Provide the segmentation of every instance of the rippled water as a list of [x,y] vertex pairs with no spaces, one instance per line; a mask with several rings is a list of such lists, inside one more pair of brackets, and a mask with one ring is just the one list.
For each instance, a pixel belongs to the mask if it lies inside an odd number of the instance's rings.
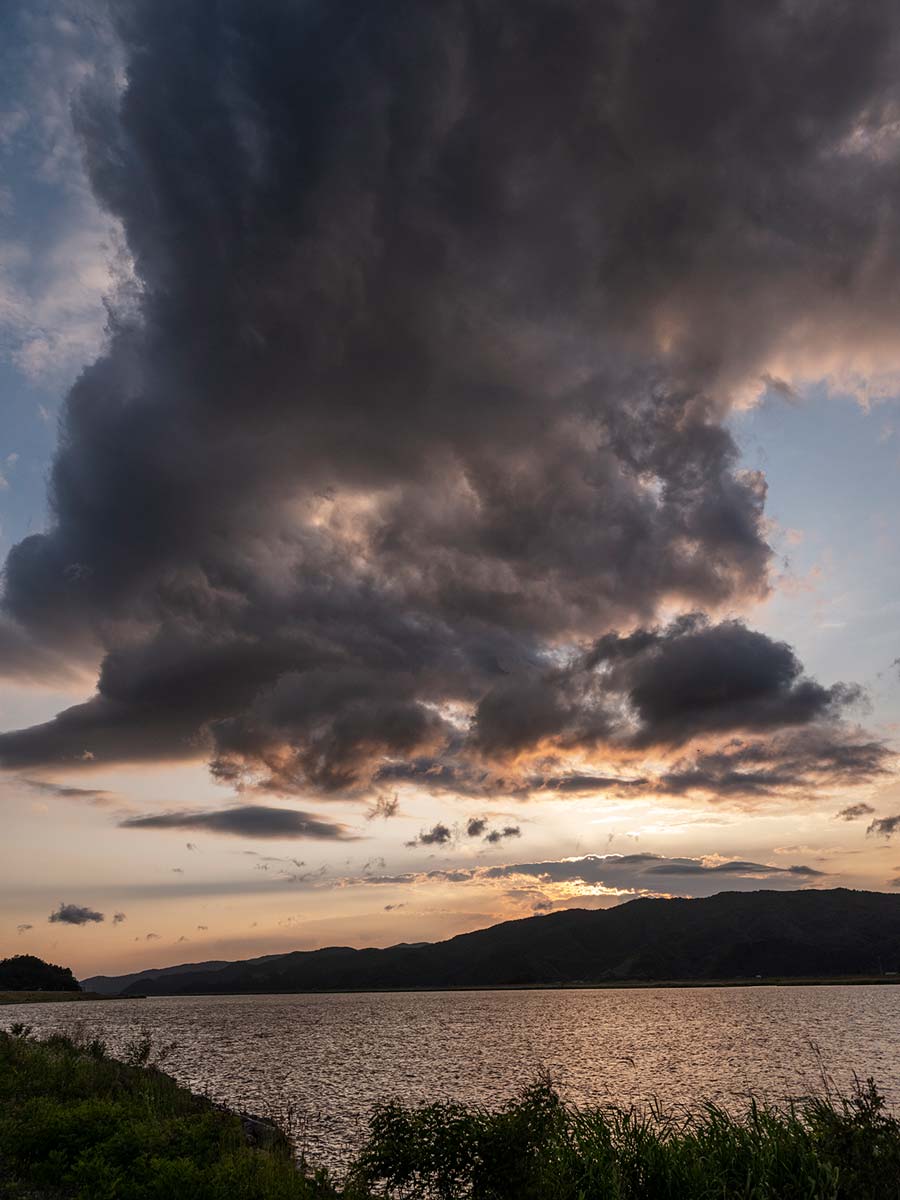
[[849,1087],[853,1074],[874,1077],[894,1107],[900,1107],[900,985],[732,988],[186,997],[0,1007],[0,1029],[23,1018],[39,1031],[88,1027],[117,1049],[144,1026],[160,1041],[178,1043],[165,1068],[184,1084],[230,1106],[282,1119],[292,1109],[301,1116],[303,1148],[314,1163],[341,1162],[364,1135],[366,1115],[377,1101],[395,1097],[407,1102],[449,1099],[498,1103],[540,1072],[549,1071],[571,1101],[642,1104],[656,1097],[666,1106],[693,1105],[706,1098],[736,1104],[750,1093],[778,1100],[820,1089],[820,1061],[841,1087]]

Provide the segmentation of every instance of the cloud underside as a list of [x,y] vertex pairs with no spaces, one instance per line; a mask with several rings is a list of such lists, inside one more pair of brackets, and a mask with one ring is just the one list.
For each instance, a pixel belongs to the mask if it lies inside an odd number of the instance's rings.
[[[881,374],[895,370],[897,128],[896,7],[782,4],[779,14],[724,0],[682,28],[662,1],[632,10],[596,1],[357,5],[331,0],[293,6],[182,3],[173,11],[139,0],[117,14],[129,81],[122,95],[94,78],[74,106],[93,190],[124,230],[138,284],[112,303],[107,351],[81,375],[64,404],[47,531],[19,542],[6,560],[0,666],[16,677],[101,662],[95,696],[37,727],[0,734],[0,764],[15,769],[207,758],[218,781],[263,793],[390,797],[399,784],[478,795],[612,791],[737,798],[797,797],[879,778],[888,752],[851,723],[856,688],[810,680],[790,649],[739,623],[695,616],[660,625],[660,608],[714,612],[751,604],[769,591],[763,476],[742,470],[726,420],[736,400],[819,373]],[[181,828],[224,828],[239,809],[181,816]]]
[[825,872],[803,863],[784,866],[741,860],[726,860],[719,858],[671,858],[649,853],[590,855],[575,858],[485,866],[435,868],[429,871],[394,874],[374,874],[346,879],[315,878],[303,882],[314,890],[354,885],[381,888],[410,888],[409,896],[421,895],[423,889],[447,885],[486,888],[536,909],[595,903],[603,905],[617,902],[617,898],[644,895],[704,896],[730,890],[813,887],[828,877]]

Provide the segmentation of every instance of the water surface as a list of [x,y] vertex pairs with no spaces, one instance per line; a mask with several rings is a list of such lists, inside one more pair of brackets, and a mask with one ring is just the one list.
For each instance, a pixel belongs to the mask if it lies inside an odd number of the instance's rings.
[[314,1163],[343,1162],[365,1132],[365,1117],[375,1103],[392,1097],[411,1103],[445,1099],[498,1104],[539,1073],[550,1072],[567,1098],[578,1103],[645,1104],[656,1098],[666,1107],[694,1106],[706,1098],[737,1106],[750,1094],[780,1100],[820,1090],[822,1063],[840,1088],[850,1088],[853,1075],[873,1076],[895,1108],[900,1108],[900,986],[834,986],[811,987],[455,992],[149,998],[145,1000],[0,1006],[0,1029],[23,1019],[40,1032],[78,1028],[95,1031],[116,1050],[145,1026],[157,1041],[177,1043],[165,1066],[182,1084],[235,1108],[300,1122],[303,1148]]

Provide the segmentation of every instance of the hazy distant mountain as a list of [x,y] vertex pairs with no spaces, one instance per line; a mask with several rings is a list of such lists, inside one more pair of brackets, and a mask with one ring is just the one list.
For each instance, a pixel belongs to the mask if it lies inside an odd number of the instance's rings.
[[[188,963],[162,968],[149,969],[118,976],[108,976],[100,975],[80,980],[84,990],[104,995],[118,995],[131,985],[139,981],[152,981],[160,977],[188,973],[195,975],[218,970],[235,965],[245,967],[253,963],[265,962],[282,955],[270,955],[237,963],[227,960],[212,960],[196,963]],[[143,991],[141,987],[133,990]]]
[[127,978],[124,992],[152,994],[286,992],[313,990],[515,985],[634,980],[692,980],[770,976],[794,977],[892,973],[900,970],[900,896],[838,889],[822,891],[723,893],[707,899],[638,899],[605,911],[568,910],[506,923],[441,942],[358,950],[341,946],[227,964],[189,965]]

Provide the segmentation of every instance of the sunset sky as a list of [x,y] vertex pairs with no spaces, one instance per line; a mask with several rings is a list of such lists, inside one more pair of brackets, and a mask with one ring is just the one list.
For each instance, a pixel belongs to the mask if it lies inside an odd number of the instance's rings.
[[208,0],[6,0],[0,66],[0,553],[5,561],[0,629],[0,954],[32,952],[87,974],[315,947],[434,940],[509,918],[633,898],[767,888],[900,888],[900,270],[900,12],[895,5],[796,0],[681,5],[595,0]]

